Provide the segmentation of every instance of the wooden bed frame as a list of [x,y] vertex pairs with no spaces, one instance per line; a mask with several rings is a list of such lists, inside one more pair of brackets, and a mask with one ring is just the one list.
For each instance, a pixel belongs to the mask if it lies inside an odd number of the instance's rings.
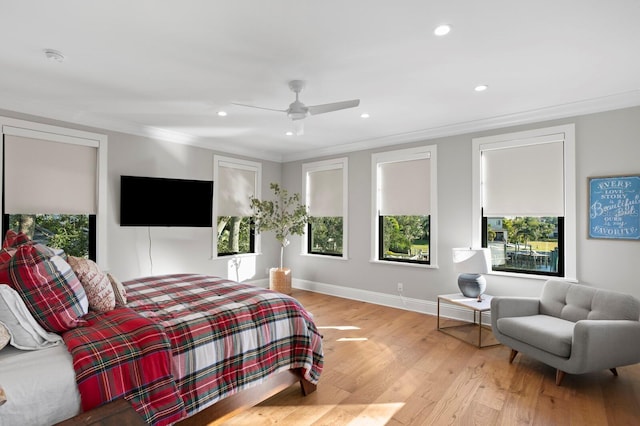
[[316,390],[316,386],[305,379],[300,369],[294,369],[281,372],[270,377],[264,382],[254,387],[239,392],[221,400],[209,407],[177,423],[176,426],[199,426],[216,424],[232,417],[242,411],[250,407],[254,406],[289,387],[297,382],[300,382],[302,394],[306,396],[312,393]]

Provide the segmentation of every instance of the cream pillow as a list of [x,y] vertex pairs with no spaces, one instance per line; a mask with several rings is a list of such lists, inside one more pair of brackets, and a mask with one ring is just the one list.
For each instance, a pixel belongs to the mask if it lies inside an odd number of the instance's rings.
[[11,336],[8,329],[4,324],[0,323],[0,350],[3,348],[10,342]]
[[68,256],[67,262],[71,265],[71,267],[83,286],[89,302],[89,306],[92,310],[100,312],[107,312],[115,308],[115,295],[110,281],[106,274],[101,271],[95,262],[89,259],[81,258],[72,256]]
[[109,273],[106,273],[112,285],[115,294],[116,304],[122,306],[126,305],[127,301],[126,289],[122,283],[118,279],[114,277]]

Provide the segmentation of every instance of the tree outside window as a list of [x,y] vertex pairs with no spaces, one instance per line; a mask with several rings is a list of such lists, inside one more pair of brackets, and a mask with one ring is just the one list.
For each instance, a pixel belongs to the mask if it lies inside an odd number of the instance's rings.
[[217,249],[218,255],[225,255],[245,253],[254,253],[254,235],[251,217],[226,216],[218,217],[217,228]]
[[406,261],[420,263],[428,263],[429,259],[429,245],[430,231],[429,216],[415,216],[404,215],[400,216],[380,216],[381,223],[382,222],[380,260],[389,260]]
[[308,224],[309,245],[308,249],[308,253],[315,254],[320,254],[342,256],[343,252],[343,217],[310,217]]
[[22,232],[29,236],[32,240],[50,247],[61,249],[68,255],[79,257],[88,258],[90,251],[90,222],[89,215],[37,214],[39,215],[19,214],[9,215],[9,228],[17,232]]

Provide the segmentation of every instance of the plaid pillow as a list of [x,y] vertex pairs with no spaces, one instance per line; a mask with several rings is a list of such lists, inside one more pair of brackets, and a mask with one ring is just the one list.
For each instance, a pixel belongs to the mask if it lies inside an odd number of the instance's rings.
[[86,323],[82,318],[88,311],[88,299],[80,282],[67,262],[46,246],[39,244],[24,244],[18,248],[10,263],[10,276],[11,284],[20,294],[30,312],[42,327],[51,332],[62,332]]
[[6,284],[10,285],[9,268],[11,258],[15,255],[17,249],[12,247],[8,248],[4,248],[0,250],[0,284]]
[[9,229],[6,233],[5,238],[3,242],[2,248],[16,247],[20,245],[32,241],[25,233],[21,232],[17,233],[13,230]]

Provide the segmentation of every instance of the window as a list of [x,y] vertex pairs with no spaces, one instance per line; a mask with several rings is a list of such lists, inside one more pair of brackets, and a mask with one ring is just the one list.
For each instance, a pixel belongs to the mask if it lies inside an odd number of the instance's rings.
[[95,215],[81,214],[74,215],[58,214],[6,214],[5,219],[4,229],[11,229],[17,232],[24,232],[34,241],[50,247],[62,249],[68,255],[96,260],[95,247],[95,240],[96,224]]
[[372,157],[372,172],[374,207],[372,226],[372,233],[375,237],[372,249],[372,261],[398,262],[436,266],[436,231],[436,208],[437,192],[436,146],[421,147],[375,154]]
[[49,246],[62,249],[69,255],[89,258],[98,262],[102,267],[106,267],[106,217],[101,212],[106,211],[106,137],[102,135],[0,117],[3,136],[3,222],[3,233],[9,228],[27,233],[32,239]]
[[214,256],[224,256],[254,253],[258,252],[255,232],[252,219],[253,212],[250,203],[250,197],[260,198],[261,164],[256,162],[236,159],[219,156],[214,156],[214,207],[216,222],[216,244]]
[[305,203],[309,209],[309,220],[306,235],[306,254],[332,256],[347,258],[347,204],[348,196],[347,192],[348,176],[347,170],[348,158],[337,159],[303,164],[303,173],[305,193]]
[[[491,250],[493,271],[548,276],[575,277],[575,228],[574,126],[569,125],[557,127],[484,138],[473,139],[474,161],[474,210],[479,218],[479,243]],[[566,223],[573,226],[565,227]]]

